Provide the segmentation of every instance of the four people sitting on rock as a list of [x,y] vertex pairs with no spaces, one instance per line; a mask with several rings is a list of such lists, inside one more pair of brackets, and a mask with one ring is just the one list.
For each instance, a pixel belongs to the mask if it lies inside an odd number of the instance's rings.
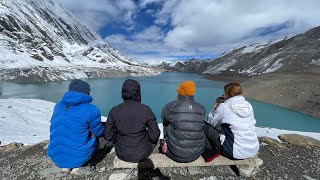
[[[51,120],[48,156],[61,168],[66,168],[68,172],[73,168],[77,170],[88,169],[88,162],[98,147],[98,137],[104,136],[107,145],[111,143],[115,145],[115,152],[119,159],[129,162],[140,162],[148,158],[154,150],[159,138],[160,134],[155,115],[149,107],[141,103],[141,96],[140,85],[136,80],[129,79],[124,82],[122,89],[122,98],[124,102],[112,108],[109,113],[105,128],[101,122],[100,110],[90,103],[93,98],[89,95],[90,89],[89,84],[81,80],[72,80],[69,86],[69,90],[55,107]],[[231,159],[245,159],[255,156],[259,149],[259,144],[255,130],[255,120],[252,106],[243,96],[243,90],[239,83],[229,83],[224,88],[224,96],[216,99],[216,103],[206,119],[205,108],[194,100],[195,90],[195,83],[191,81],[184,81],[177,87],[178,99],[167,104],[163,109],[161,115],[163,122],[164,139],[161,144],[161,151],[174,161],[185,163],[195,161],[201,154],[208,163],[221,154]]]

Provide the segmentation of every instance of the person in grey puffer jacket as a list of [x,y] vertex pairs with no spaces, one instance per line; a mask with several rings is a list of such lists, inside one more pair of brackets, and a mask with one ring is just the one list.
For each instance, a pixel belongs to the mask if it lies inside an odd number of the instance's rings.
[[205,145],[205,136],[203,128],[204,128],[206,112],[205,114],[205,108],[194,100],[195,88],[194,82],[190,81],[186,81],[181,83],[177,89],[178,95],[179,93],[178,99],[169,103],[163,108],[162,113],[162,117],[164,129],[164,143],[162,147],[162,150],[168,157],[177,162],[184,163],[191,162],[195,160],[203,153]]

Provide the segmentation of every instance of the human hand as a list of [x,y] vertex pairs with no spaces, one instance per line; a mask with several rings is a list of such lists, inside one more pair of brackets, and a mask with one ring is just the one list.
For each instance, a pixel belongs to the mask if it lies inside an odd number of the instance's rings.
[[225,98],[223,97],[220,97],[216,98],[216,104],[220,104],[220,103],[224,102]]

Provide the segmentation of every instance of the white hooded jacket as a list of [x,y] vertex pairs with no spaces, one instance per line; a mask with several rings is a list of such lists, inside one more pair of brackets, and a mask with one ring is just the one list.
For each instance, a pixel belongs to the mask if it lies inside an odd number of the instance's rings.
[[250,103],[242,96],[235,96],[228,99],[223,103],[218,106],[216,110],[211,111],[208,116],[208,122],[212,125],[217,128],[221,128],[220,139],[224,152],[230,156],[236,159],[244,159],[249,158],[255,156],[258,152],[259,148],[259,144],[255,129],[256,119],[255,121],[253,109]]

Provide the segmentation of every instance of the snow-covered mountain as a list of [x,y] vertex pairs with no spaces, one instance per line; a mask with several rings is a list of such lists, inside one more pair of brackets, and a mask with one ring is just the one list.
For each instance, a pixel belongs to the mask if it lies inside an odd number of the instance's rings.
[[76,19],[58,3],[54,0],[0,0],[0,79],[22,82],[35,81],[50,81],[77,78],[106,77],[150,75],[157,74],[154,70],[139,64],[126,57],[105,42],[93,31],[83,25]]
[[176,70],[186,72],[194,72],[206,74],[238,75],[252,76],[262,74],[275,72],[290,73],[304,72],[319,73],[320,67],[320,27],[316,27],[302,34],[298,35],[291,35],[279,40],[263,43],[259,43],[232,49],[224,53],[219,57],[210,61],[191,61],[182,65],[178,64]]

